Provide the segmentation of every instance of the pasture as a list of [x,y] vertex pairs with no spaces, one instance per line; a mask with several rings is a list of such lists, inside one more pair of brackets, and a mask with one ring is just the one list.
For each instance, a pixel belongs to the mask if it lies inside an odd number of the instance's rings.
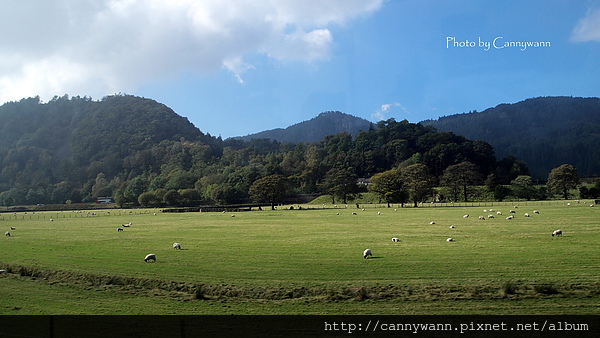
[[[599,209],[586,203],[567,205],[557,203],[531,202],[516,209],[508,204],[485,207],[486,213],[483,207],[389,208],[369,204],[365,210],[350,208],[238,212],[164,213],[153,210],[137,213],[97,211],[83,214],[70,211],[1,215],[0,228],[11,233],[0,241],[0,268],[8,272],[0,274],[0,287],[9,297],[0,297],[0,314],[405,314],[600,314],[600,234]],[[143,259],[148,252],[156,254],[157,262],[145,263]],[[373,258],[363,260],[362,253],[367,247],[373,251]],[[550,236],[555,229],[563,229],[563,237]],[[507,220],[510,208],[516,211],[514,219]],[[182,250],[172,249],[173,242],[181,243]],[[119,226],[130,222],[131,226],[118,231]],[[391,237],[399,238],[400,242],[392,242]]]

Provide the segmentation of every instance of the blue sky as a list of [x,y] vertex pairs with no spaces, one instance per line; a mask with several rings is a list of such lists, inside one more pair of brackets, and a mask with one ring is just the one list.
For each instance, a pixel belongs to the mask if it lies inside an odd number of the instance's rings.
[[[46,101],[57,95],[86,95],[96,99],[115,93],[126,93],[155,99],[187,118],[203,132],[224,138],[284,127],[310,119],[325,111],[339,111],[374,121],[391,118],[414,122],[474,110],[480,111],[504,103],[512,103],[536,96],[600,96],[600,0],[495,1],[389,0],[224,0],[218,1],[184,0],[43,1],[24,0],[17,2],[0,2],[0,30],[13,33],[0,38],[0,98],[3,102],[38,95]],[[517,44],[543,42],[543,46],[522,48]],[[518,45],[503,48],[504,42]],[[480,44],[491,43],[489,50]]]

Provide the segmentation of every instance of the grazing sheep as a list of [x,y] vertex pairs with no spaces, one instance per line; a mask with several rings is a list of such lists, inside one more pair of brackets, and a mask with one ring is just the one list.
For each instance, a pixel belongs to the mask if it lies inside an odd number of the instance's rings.
[[489,214],[488,217],[489,218],[493,219],[494,217],[494,215],[493,214]]
[[489,209],[489,212],[494,212],[494,209]]
[[507,220],[513,219],[515,217],[511,215],[511,216],[506,217]]
[[363,258],[367,259],[368,258],[371,256],[372,256],[372,251],[369,249],[365,249],[367,250],[364,250],[363,254]]
[[156,258],[155,254],[149,254],[145,256],[144,260],[145,262],[149,262],[150,260],[154,260],[152,261],[156,262]]
[[376,214],[381,215],[381,212],[379,212]]
[[502,212],[501,211],[497,211],[496,214],[498,215],[502,215]]
[[128,227],[131,225],[127,224],[122,224],[122,227]]
[[452,238],[447,238],[446,242],[447,241],[448,242],[452,242],[455,240]]
[[567,206],[571,206],[571,203],[567,203]]
[[118,228],[117,229],[118,232],[123,231],[124,231],[124,229],[120,227]]
[[352,212],[352,215],[357,215],[357,213],[356,212]]
[[10,227],[10,230],[15,230],[15,227]]
[[53,222],[53,219],[51,217],[50,221]]
[[486,217],[482,216],[477,217],[481,220],[485,220],[485,218]]
[[430,225],[432,225],[436,224],[433,220],[432,222],[431,220]]
[[9,236],[10,237],[11,236],[10,232],[6,231],[8,232],[5,232],[5,236]]
[[529,213],[525,213],[524,216],[526,217],[530,217],[530,214]]
[[516,209],[519,207],[516,205],[513,207]]
[[339,211],[338,213],[337,211],[336,215],[340,215]]
[[594,207],[595,205],[594,204],[590,204],[590,207]]
[[450,226],[451,230],[452,229],[456,227],[453,225]]
[[231,217],[235,217],[235,214],[232,214]]
[[180,243],[173,243],[173,247],[174,249],[178,249],[181,250],[181,246]]
[[468,218],[469,216],[470,215],[467,214],[463,215],[463,218]]
[[400,242],[399,238],[392,238],[392,241],[395,242]]
[[516,214],[516,211],[514,210],[510,210],[510,213]]
[[560,229],[553,231],[552,235],[553,237],[556,236],[561,236],[562,238],[562,230]]
[[534,210],[533,213],[537,214],[541,213],[537,210]]

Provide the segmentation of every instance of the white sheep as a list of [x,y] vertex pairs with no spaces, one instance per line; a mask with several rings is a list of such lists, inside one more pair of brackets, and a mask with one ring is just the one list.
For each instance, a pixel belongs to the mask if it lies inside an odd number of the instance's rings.
[[497,211],[496,214],[498,215],[502,215],[502,212],[501,211]]
[[552,235],[553,237],[556,236],[561,236],[562,238],[562,230],[560,229],[553,231]]
[[392,241],[395,242],[400,242],[399,238],[394,238],[396,237],[392,238]]
[[15,227],[10,227],[10,230],[15,230]]
[[539,210],[534,210],[533,213],[538,214],[540,213]]
[[451,230],[452,229],[456,227],[454,225],[450,225]]
[[508,220],[512,219],[515,217],[511,215],[505,218]]
[[11,236],[10,232],[6,231],[8,232],[5,232],[5,236],[9,236],[10,237]]
[[493,214],[489,214],[487,217],[491,219],[495,218]]
[[352,215],[357,215],[357,213],[356,212],[352,212]]
[[235,214],[232,214],[231,217],[235,217]]
[[529,213],[525,213],[524,216],[526,217],[530,217],[530,214]]
[[117,229],[118,232],[123,231],[124,231],[124,229],[120,227],[118,228]]
[[430,225],[432,225],[436,224],[433,220],[432,222],[431,220]]
[[516,214],[516,211],[514,210],[510,210],[510,213]]
[[494,212],[494,209],[489,209],[489,212]]
[[154,260],[152,261],[156,262],[156,258],[155,254],[149,254],[145,256],[144,261],[147,262],[151,260]]
[[477,217],[481,220],[485,220],[485,218],[486,217],[482,216]]
[[368,258],[371,256],[372,256],[372,251],[369,249],[365,249],[367,250],[364,250],[363,254],[363,258],[367,259]]
[[469,216],[470,215],[467,214],[463,215],[463,218],[468,218]]
[[122,224],[122,227],[128,227],[131,225],[127,224]]
[[447,241],[448,242],[452,242],[455,240],[452,238],[447,238],[446,242]]
[[379,212],[376,214],[381,215],[381,212]]
[[174,249],[178,249],[181,250],[181,246],[180,243],[173,243],[173,247]]

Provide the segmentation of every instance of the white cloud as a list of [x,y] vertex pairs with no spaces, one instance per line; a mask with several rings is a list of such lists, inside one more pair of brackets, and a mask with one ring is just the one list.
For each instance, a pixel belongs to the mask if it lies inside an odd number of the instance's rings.
[[393,102],[395,103],[384,104],[377,110],[371,115],[371,118],[378,121],[387,119],[387,115],[392,113],[395,109],[393,108],[398,107],[406,114],[410,114],[410,111],[398,102]]
[[0,100],[4,101],[39,95],[44,98],[62,94],[100,96],[117,92],[130,92],[143,84],[177,76],[186,71],[201,73],[228,69],[243,84],[242,74],[254,67],[243,60],[246,54],[260,53],[281,61],[295,61],[310,62],[329,59],[333,40],[329,25],[345,25],[349,20],[378,10],[384,0],[168,0],[24,0],[4,3],[0,16],[0,31],[9,33],[0,35]]
[[589,42],[591,41],[600,42],[600,8],[598,8],[588,11],[585,17],[580,20],[575,27],[572,32],[571,39],[577,42]]

